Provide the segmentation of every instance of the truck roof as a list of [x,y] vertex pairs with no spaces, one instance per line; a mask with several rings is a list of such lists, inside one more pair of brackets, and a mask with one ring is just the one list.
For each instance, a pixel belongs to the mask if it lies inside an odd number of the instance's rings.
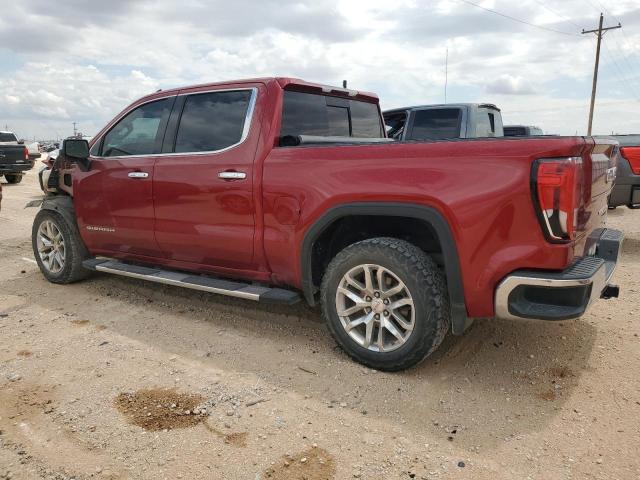
[[348,89],[340,87],[308,82],[298,78],[286,77],[258,77],[255,78],[232,80],[184,86],[155,92],[147,96],[153,96],[161,92],[166,93],[176,93],[188,89],[225,86],[226,85],[234,85],[246,83],[277,83],[283,89],[293,86],[303,90],[316,91],[319,93],[332,93],[341,94],[371,102],[378,102],[378,96],[371,92]]
[[487,108],[495,110],[500,111],[500,110],[496,105],[488,103],[449,103],[445,104],[434,104],[416,105],[386,110],[382,113],[388,114],[410,110],[416,109],[433,108],[464,108],[468,107],[479,108]]

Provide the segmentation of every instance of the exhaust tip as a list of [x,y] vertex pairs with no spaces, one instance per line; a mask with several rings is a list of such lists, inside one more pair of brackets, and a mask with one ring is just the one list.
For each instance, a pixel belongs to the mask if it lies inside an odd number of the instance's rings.
[[608,284],[607,284],[601,294],[601,298],[603,299],[618,298],[619,294],[619,290],[620,290],[618,285]]

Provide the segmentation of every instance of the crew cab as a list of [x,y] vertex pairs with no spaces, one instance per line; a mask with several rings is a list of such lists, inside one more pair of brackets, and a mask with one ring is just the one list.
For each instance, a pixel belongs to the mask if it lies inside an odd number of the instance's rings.
[[3,174],[8,183],[13,184],[20,183],[24,172],[33,168],[34,162],[30,157],[28,149],[21,140],[20,142],[13,132],[4,131],[0,131],[0,178]]
[[304,298],[310,305],[321,305],[330,333],[351,357],[375,369],[398,370],[414,365],[436,350],[449,330],[460,335],[474,318],[565,320],[580,317],[597,298],[617,296],[617,288],[610,283],[622,241],[622,232],[605,228],[607,201],[614,176],[615,142],[588,137],[494,138],[415,142],[388,140],[376,94],[321,85],[290,78],[269,78],[207,84],[152,93],[128,106],[89,142],[67,138],[43,185],[47,193],[33,224],[33,252],[43,275],[53,283],[71,283],[97,271],[264,302],[293,303]]
[[401,108],[385,111],[383,115],[389,137],[398,140],[438,140],[464,138],[501,137],[503,133],[502,119],[500,110],[493,104],[462,103],[458,104],[424,105]]

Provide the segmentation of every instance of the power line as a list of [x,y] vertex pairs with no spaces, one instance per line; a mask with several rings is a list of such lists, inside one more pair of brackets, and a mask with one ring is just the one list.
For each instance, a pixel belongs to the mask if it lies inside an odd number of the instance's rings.
[[469,0],[459,0],[459,1],[469,5],[483,10],[513,21],[546,31],[564,35],[569,36],[580,36],[576,33],[571,33],[553,29],[539,25],[534,24],[500,12],[495,10],[484,7]]
[[624,84],[635,99],[638,100],[638,96],[636,91],[628,81],[619,65],[606,43],[603,43],[605,49],[609,57],[613,62],[616,69],[619,74],[618,78],[620,82]]
[[[614,34],[613,38],[619,52],[632,77],[635,77],[636,75],[628,59],[624,49],[618,44],[617,38]],[[620,18],[619,18],[612,14],[602,2],[598,0],[594,0],[606,13],[620,23]],[[628,50],[633,51],[633,48],[628,49],[630,42],[626,34],[626,30],[623,28],[621,28],[622,35],[625,37],[624,45]],[[598,11],[602,11],[590,0],[585,0],[591,7]],[[633,57],[637,61],[637,57]],[[637,66],[640,67],[640,62]]]
[[574,22],[570,19],[560,14],[551,8],[540,0],[534,0],[534,1],[547,10],[555,15],[559,18],[573,25],[579,29],[583,28],[582,27]]

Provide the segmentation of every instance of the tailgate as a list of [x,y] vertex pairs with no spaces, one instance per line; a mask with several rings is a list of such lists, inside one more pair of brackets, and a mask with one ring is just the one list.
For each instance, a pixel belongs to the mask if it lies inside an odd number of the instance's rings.
[[0,144],[0,164],[15,164],[16,162],[25,160],[25,147],[20,145],[7,145],[1,146]]
[[614,185],[619,147],[617,142],[611,138],[595,137],[587,140],[586,148],[582,156],[584,164],[584,174],[583,205],[578,213],[578,235],[576,249],[578,255],[585,253],[581,251],[585,247],[584,240],[593,233],[598,237],[596,230],[604,228],[606,222],[608,207],[608,197]]

